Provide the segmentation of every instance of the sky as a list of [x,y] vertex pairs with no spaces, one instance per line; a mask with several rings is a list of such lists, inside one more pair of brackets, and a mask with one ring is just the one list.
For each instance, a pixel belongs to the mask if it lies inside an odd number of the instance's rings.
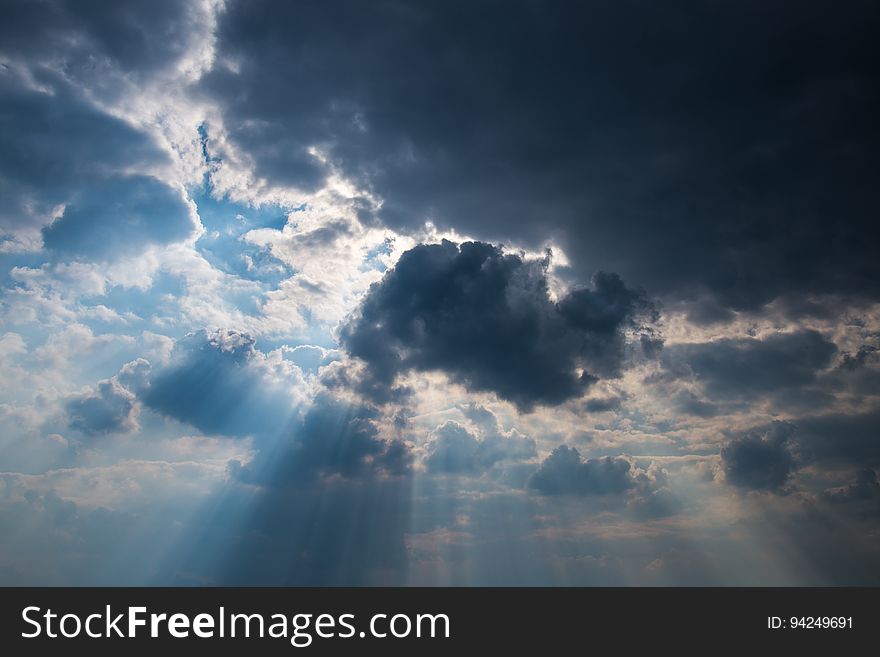
[[172,1],[2,0],[0,56],[0,585],[724,585],[880,585],[880,257],[877,203],[880,141],[880,12],[875,2],[642,1],[470,0]]

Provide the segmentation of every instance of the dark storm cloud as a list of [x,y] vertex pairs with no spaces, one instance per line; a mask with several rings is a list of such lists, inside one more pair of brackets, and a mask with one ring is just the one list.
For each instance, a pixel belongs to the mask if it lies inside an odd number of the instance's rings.
[[480,441],[464,427],[457,423],[450,421],[435,429],[426,447],[427,453],[425,461],[428,471],[435,473],[464,474],[478,474],[484,472],[496,464],[505,461],[519,461],[529,459],[536,456],[536,445],[534,440],[520,435],[502,436],[496,433],[489,434]]
[[743,489],[781,491],[796,468],[796,462],[792,449],[792,438],[795,432],[795,426],[786,422],[777,421],[765,427],[753,429],[731,440],[721,451],[722,468],[727,482]]
[[545,495],[593,495],[622,494],[638,486],[639,482],[634,473],[632,464],[625,458],[607,456],[584,460],[576,448],[560,445],[548,456],[530,478],[527,486]]
[[360,390],[375,396],[393,388],[397,375],[410,371],[441,371],[473,391],[490,391],[528,411],[537,404],[556,405],[581,394],[596,378],[619,376],[626,354],[625,330],[648,330],[643,323],[655,320],[654,310],[643,295],[627,288],[617,275],[599,272],[594,278],[592,288],[575,289],[556,303],[551,302],[543,263],[504,253],[500,248],[476,241],[457,245],[445,240],[440,245],[420,245],[403,254],[393,269],[371,288],[355,313],[342,326],[338,335],[342,346],[353,356],[367,364]]
[[162,414],[190,424],[203,432],[234,436],[271,436],[283,431],[296,413],[296,401],[290,389],[272,377],[262,365],[253,337],[235,331],[223,330],[211,333],[203,330],[188,335],[174,346],[171,364],[153,373],[139,395],[146,406]]
[[859,413],[835,413],[811,417],[803,417],[797,420],[798,430],[797,439],[806,457],[829,464],[840,463],[861,467],[880,467],[880,413],[876,409]]
[[257,175],[274,183],[314,187],[325,174],[324,166],[306,154],[309,146],[319,145],[342,170],[383,197],[381,220],[404,229],[431,219],[484,239],[540,245],[552,235],[580,269],[618,271],[628,280],[674,298],[710,298],[702,313],[704,319],[724,318],[728,309],[755,309],[773,298],[825,293],[879,298],[880,260],[875,257],[878,124],[878,17],[876,2],[799,2],[796,13],[786,4],[697,2],[676,7],[632,0],[615,3],[457,1],[366,3],[342,0],[334,2],[232,2],[219,21],[217,66],[202,81],[202,91],[219,104],[230,139],[254,159]]
[[76,0],[7,0],[4,4],[3,21],[0,25],[0,51],[8,57],[20,57],[35,65],[51,64],[60,65],[68,76],[81,80],[92,76],[106,64],[115,65],[129,76],[141,76],[169,66],[186,54],[199,23],[204,23],[207,13],[204,3],[179,0],[156,0],[146,3],[135,0],[102,0],[83,2]]
[[[670,345],[664,350],[662,358],[668,371],[686,377],[692,377],[702,385],[706,394],[714,399],[751,398],[810,385],[816,381],[818,372],[830,366],[837,351],[836,346],[816,331],[807,330],[786,334],[773,334],[763,339],[749,338],[722,339],[705,343]],[[711,408],[700,405],[699,400],[683,398],[678,401],[696,415],[711,412]]]
[[91,436],[102,434],[123,433],[137,429],[137,411],[135,395],[120,384],[116,377],[98,383],[96,394],[87,394],[70,399],[65,406],[70,427]]

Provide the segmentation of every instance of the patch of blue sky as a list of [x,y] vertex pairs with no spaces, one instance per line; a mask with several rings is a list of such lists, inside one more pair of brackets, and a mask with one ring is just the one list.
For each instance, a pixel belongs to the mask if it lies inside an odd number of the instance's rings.
[[266,289],[274,289],[283,280],[294,274],[287,265],[271,255],[266,249],[245,242],[242,237],[249,231],[260,228],[282,229],[287,222],[288,209],[272,204],[260,206],[250,206],[225,199],[217,199],[210,192],[210,188],[191,192],[206,231],[196,244],[196,249],[211,265],[223,272],[262,283]]
[[383,261],[382,258],[391,254],[394,246],[392,238],[386,238],[381,244],[369,250],[360,267],[360,271],[364,272],[374,270],[384,273],[388,268]]
[[[294,348],[300,346],[318,347],[328,350],[335,350],[339,346],[333,336],[333,330],[317,323],[309,322],[306,315],[307,325],[298,331],[296,339],[282,335],[275,336],[269,335],[259,336],[257,344],[258,348],[265,352],[284,347]],[[291,357],[285,356],[286,360],[296,360]]]
[[21,284],[13,278],[13,273],[16,268],[32,268],[36,269],[46,262],[46,258],[45,253],[38,251],[33,252],[21,253],[8,253],[0,255],[0,285],[4,288]]

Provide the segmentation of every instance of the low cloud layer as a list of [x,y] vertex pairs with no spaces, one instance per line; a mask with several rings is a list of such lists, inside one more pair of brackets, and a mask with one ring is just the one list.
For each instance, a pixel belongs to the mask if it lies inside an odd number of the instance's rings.
[[714,399],[729,399],[739,397],[752,398],[767,394],[804,386],[815,382],[819,372],[830,366],[838,350],[833,343],[816,331],[800,331],[802,332],[773,334],[763,339],[749,338],[723,339],[705,343],[681,345],[668,349],[664,355],[671,369],[681,364],[699,381],[707,394]]

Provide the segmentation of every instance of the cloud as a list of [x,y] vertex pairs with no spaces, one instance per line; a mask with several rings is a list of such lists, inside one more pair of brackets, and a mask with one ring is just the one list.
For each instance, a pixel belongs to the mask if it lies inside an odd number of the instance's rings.
[[852,371],[858,370],[878,360],[878,352],[880,349],[876,345],[866,344],[860,346],[855,354],[844,353],[839,367],[843,370]]
[[828,489],[823,492],[824,497],[829,501],[833,503],[843,503],[857,501],[862,501],[880,499],[880,481],[877,474],[874,470],[865,468],[857,471],[855,474],[855,481],[842,487]]
[[620,397],[610,396],[608,397],[600,397],[588,399],[584,403],[584,410],[589,413],[599,413],[619,410],[623,400]]
[[599,495],[622,494],[635,488],[639,485],[638,473],[627,458],[606,456],[584,460],[577,449],[566,445],[560,445],[547,456],[529,480],[528,487],[544,495]]
[[[683,365],[686,369],[684,376],[692,375],[711,399],[728,400],[740,398],[758,398],[766,394],[807,386],[815,382],[820,371],[830,366],[838,350],[834,344],[818,332],[811,330],[803,330],[792,333],[775,333],[763,339],[749,338],[726,338],[704,343],[670,345],[665,348],[662,358],[667,370],[674,372]],[[710,410],[698,407],[691,410]],[[689,400],[682,399],[686,406]]]
[[[871,4],[805,3],[794,28],[786,8],[757,3],[722,6],[706,1],[681,10],[635,4],[455,2],[430,5],[390,3],[377,8],[349,0],[329,4],[231,3],[218,23],[217,64],[200,82],[201,90],[217,104],[230,150],[253,163],[254,177],[271,185],[314,189],[328,176],[328,167],[309,152],[317,146],[335,167],[383,200],[378,216],[390,226],[410,231],[428,219],[481,239],[542,246],[550,234],[558,237],[582,275],[596,268],[619,272],[626,280],[673,299],[712,297],[722,318],[726,309],[756,311],[776,297],[797,299],[808,293],[880,298],[874,205],[878,132],[870,127],[877,98],[873,46],[879,14]],[[326,21],[327,12],[348,17],[347,21]]]
[[[166,164],[169,159],[150,138],[119,119],[108,115],[91,106],[54,73],[42,72],[47,90],[35,90],[11,68],[0,71],[0,95],[5,109],[0,116],[0,224],[8,250],[32,250],[40,245],[40,232],[67,203],[78,199],[83,205],[81,212],[97,212],[104,220],[99,223],[112,241],[114,236],[113,209],[102,209],[102,198],[121,209],[130,195],[153,190],[158,193],[159,209],[172,210],[172,217],[155,216],[160,227],[173,225],[173,218],[182,212],[172,206],[172,191],[164,192],[160,183],[139,177],[121,178],[122,171],[155,169]],[[89,217],[81,215],[67,225],[77,225],[83,230],[79,237],[67,228],[49,235],[75,237],[80,249],[90,246],[83,241],[89,236],[98,240],[91,248],[100,249],[104,237],[89,231]],[[149,233],[152,214],[142,218],[141,234]],[[140,209],[144,212],[146,199],[140,198]]]
[[606,3],[465,1],[409,2],[214,0],[97,3],[11,0],[0,23],[0,319],[10,332],[0,338],[0,449],[7,471],[0,474],[0,583],[89,584],[867,584],[878,579],[880,265],[876,252],[878,9],[870,3],[801,2],[793,24],[790,9],[765,3]]
[[861,467],[880,467],[880,440],[878,440],[878,427],[880,427],[880,411],[865,408],[864,412],[842,412],[802,417],[797,420],[798,428],[797,441],[807,458],[829,464],[846,464]]
[[194,234],[198,225],[198,218],[179,190],[174,189],[149,176],[131,176],[106,180],[96,186],[78,190],[68,202],[61,216],[43,229],[43,241],[46,248],[62,256],[85,256],[93,260],[106,260],[139,253],[150,244],[165,244],[182,241]]
[[480,441],[463,426],[453,421],[448,421],[431,432],[426,448],[425,464],[429,472],[438,473],[479,475],[498,463],[506,461],[521,461],[536,457],[536,445],[534,440],[514,433],[506,437],[492,432]]
[[149,379],[152,367],[149,361],[143,358],[139,358],[135,360],[125,364],[120,370],[116,378],[122,386],[136,393],[143,391],[149,386]]
[[714,417],[721,412],[720,408],[713,403],[702,400],[691,391],[685,390],[677,394],[673,399],[674,408],[679,412],[688,415],[704,418]]
[[82,83],[90,80],[94,76],[115,68],[142,82],[145,77],[180,65],[204,37],[203,29],[211,27],[212,2],[179,2],[175,0],[158,0],[148,6],[134,0],[123,0],[106,5],[83,4],[74,0],[57,0],[49,3],[13,2],[8,4],[0,34],[3,53],[11,57],[18,57],[37,63],[60,64],[70,76]]
[[273,361],[257,349],[252,336],[232,330],[221,329],[212,333],[204,330],[192,333],[177,342],[172,353],[170,364],[151,374],[148,386],[138,394],[147,407],[162,414],[190,424],[206,433],[234,436],[256,435],[260,436],[277,435],[285,430],[297,413],[298,405],[303,401],[306,389],[301,372],[297,367],[280,359]]
[[789,422],[776,421],[767,426],[748,431],[730,441],[721,451],[722,468],[727,482],[740,488],[754,490],[765,490],[777,492],[782,490],[795,470],[796,460],[793,451],[792,438],[795,432],[795,426]]
[[543,263],[503,252],[500,248],[479,242],[454,243],[447,241],[433,245],[420,245],[404,253],[393,269],[378,283],[372,286],[356,312],[339,328],[340,343],[349,354],[367,363],[361,390],[376,397],[392,389],[397,376],[408,371],[440,371],[472,391],[491,391],[526,412],[536,405],[556,405],[582,394],[598,377],[619,377],[626,357],[626,331],[644,329],[644,323],[654,319],[652,306],[642,295],[627,288],[617,275],[598,273],[591,288],[572,290],[557,303],[552,302]]
[[379,436],[378,424],[380,417],[376,409],[365,405],[352,404],[327,394],[319,394],[306,411],[301,421],[291,423],[285,436],[271,444],[264,444],[252,462],[243,465],[237,462],[232,463],[232,474],[241,481],[273,488],[295,487],[311,483],[317,477],[336,475],[351,478],[368,477],[378,474],[399,475],[408,473],[412,458],[409,447],[399,440],[385,440]]
[[68,416],[69,426],[90,436],[104,434],[127,433],[138,429],[137,418],[139,407],[135,395],[122,385],[116,377],[98,382],[96,394],[81,395],[69,400],[65,405]]

